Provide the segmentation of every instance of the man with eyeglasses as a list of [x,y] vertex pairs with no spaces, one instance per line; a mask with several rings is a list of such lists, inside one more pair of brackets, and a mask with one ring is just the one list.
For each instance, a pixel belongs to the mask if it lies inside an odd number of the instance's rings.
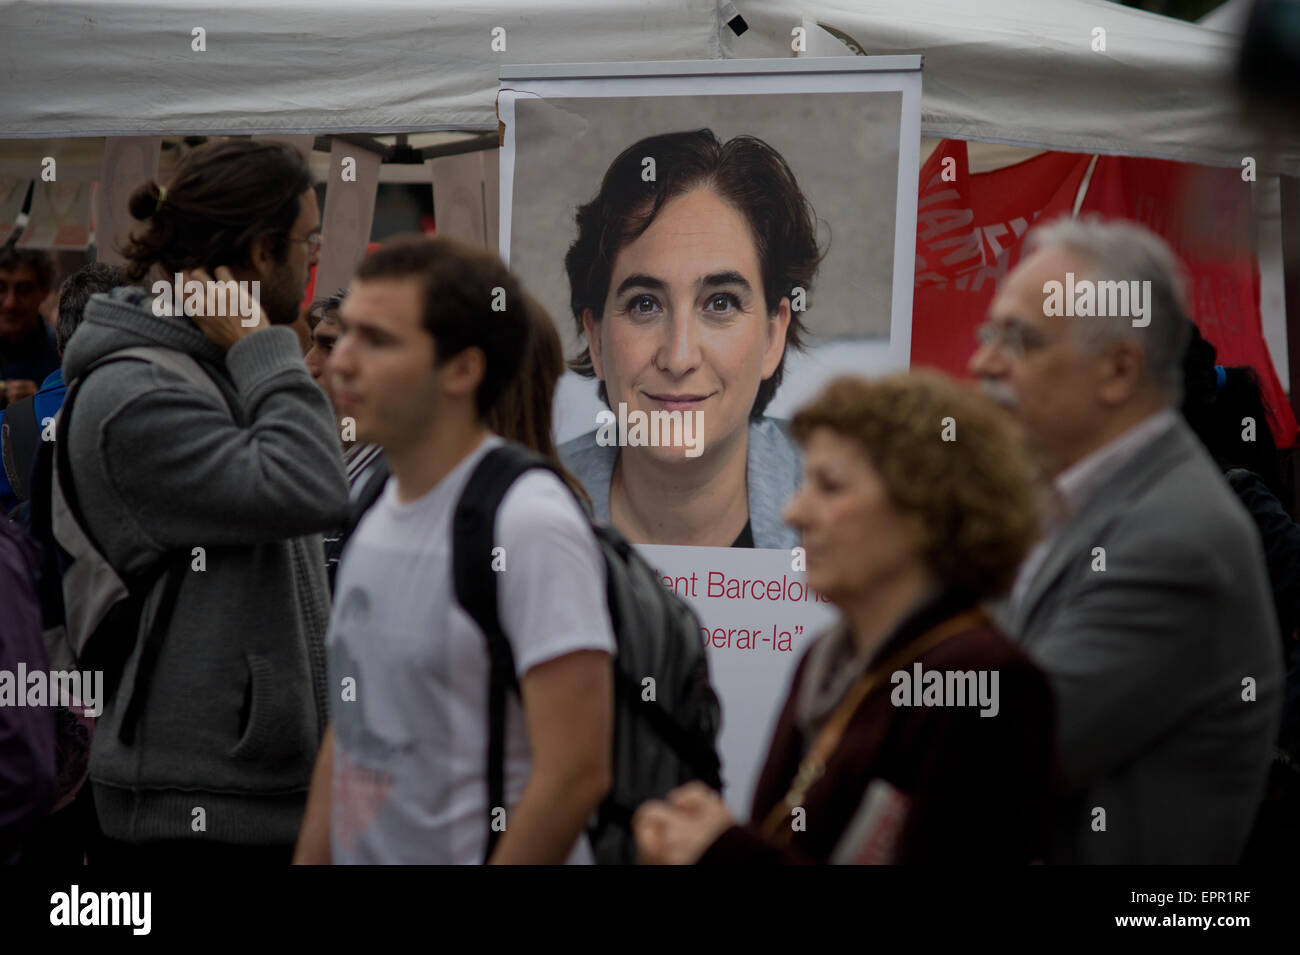
[[[144,284],[93,297],[63,359],[69,390],[58,429],[89,535],[117,574],[148,593],[121,681],[108,696],[91,744],[90,775],[98,821],[106,838],[98,863],[269,864],[289,862],[327,712],[324,637],[330,613],[321,534],[347,519],[347,487],[333,411],[309,373],[292,326],[319,248],[319,212],[310,172],[301,154],[281,144],[229,139],[200,146],[181,158],[165,186],[146,181],[131,197],[130,213],[141,222],[125,251],[128,278]],[[185,315],[157,305],[154,282],[170,282],[177,272],[187,280],[258,283],[260,306],[251,314],[201,314],[218,308],[185,301]],[[69,589],[64,577],[68,603],[87,598]]]
[[[1190,326],[1174,255],[1161,239],[1133,223],[1066,219],[1030,233],[1025,257],[1000,285],[969,368],[991,394],[1018,417],[1053,483],[1043,542],[1028,556],[1015,583],[1005,626],[1051,678],[1057,699],[1059,747],[1067,791],[1059,807],[1051,861],[1138,864],[1230,864],[1238,862],[1262,794],[1280,713],[1281,659],[1259,537],[1249,517],[1179,414],[1182,367]],[[1098,316],[1055,307],[1061,287],[1100,290],[1103,282],[1137,282],[1147,292],[1144,314]]]

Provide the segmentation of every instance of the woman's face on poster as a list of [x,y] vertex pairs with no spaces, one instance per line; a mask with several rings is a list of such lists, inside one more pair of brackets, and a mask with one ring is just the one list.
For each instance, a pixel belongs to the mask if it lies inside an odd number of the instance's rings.
[[[772,316],[765,301],[760,263],[752,232],[743,214],[704,187],[683,194],[665,204],[647,230],[620,250],[615,258],[602,319],[595,323],[589,309],[584,314],[584,327],[596,375],[605,382],[610,406],[619,415],[621,402],[628,412],[696,412],[697,440],[704,457],[743,435],[760,383],[774,373],[782,357],[790,314],[790,300],[783,298]],[[687,448],[662,446],[631,449],[667,460],[684,459]]]

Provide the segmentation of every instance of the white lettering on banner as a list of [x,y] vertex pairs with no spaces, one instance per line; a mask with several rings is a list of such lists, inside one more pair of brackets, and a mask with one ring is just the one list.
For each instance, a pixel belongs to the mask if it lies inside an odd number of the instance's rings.
[[803,572],[792,572],[789,550],[640,545],[638,549],[660,575],[666,586],[692,606],[701,623],[701,639],[707,647],[711,679],[722,703],[723,717],[718,746],[726,789],[723,796],[737,819],[747,819],[752,795],[777,716],[789,690],[793,669],[812,639],[834,622],[837,611],[825,598],[808,589]]

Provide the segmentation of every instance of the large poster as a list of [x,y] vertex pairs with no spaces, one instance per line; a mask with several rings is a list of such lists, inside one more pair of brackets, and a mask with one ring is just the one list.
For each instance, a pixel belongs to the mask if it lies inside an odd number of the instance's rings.
[[500,253],[554,319],[572,369],[557,391],[555,423],[562,459],[587,488],[595,512],[639,545],[670,586],[697,609],[723,707],[722,753],[729,804],[745,816],[775,717],[789,687],[793,667],[814,636],[834,619],[834,608],[804,586],[798,530],[784,522],[784,507],[800,481],[800,451],[787,426],[788,416],[838,373],[868,374],[907,368],[910,350],[920,111],[920,57],[504,67],[497,109],[502,123]]

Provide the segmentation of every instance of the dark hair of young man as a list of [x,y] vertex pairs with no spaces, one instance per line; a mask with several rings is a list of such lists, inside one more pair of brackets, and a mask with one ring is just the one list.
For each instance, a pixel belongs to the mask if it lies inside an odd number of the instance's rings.
[[64,351],[70,339],[83,319],[86,306],[92,295],[109,292],[118,287],[129,284],[123,269],[103,263],[96,262],[88,264],[66,279],[60,289],[56,336],[57,346],[60,353]]
[[198,146],[180,160],[164,194],[153,179],[137,187],[129,199],[130,215],[146,224],[134,231],[123,253],[130,263],[126,272],[132,281],[140,281],[156,263],[169,275],[202,266],[212,273],[217,266],[243,267],[251,265],[251,246],[259,236],[271,237],[271,254],[278,260],[285,259],[289,234],[300,213],[299,197],[314,185],[310,171],[299,151],[280,143],[225,139]]
[[424,295],[423,324],[435,344],[435,362],[439,365],[468,348],[479,348],[485,356],[485,372],[475,396],[478,415],[484,420],[510,380],[519,372],[531,338],[523,290],[495,253],[448,237],[407,236],[393,239],[364,259],[356,273],[357,281],[413,278],[422,282]]
[[521,444],[548,459],[568,486],[590,511],[591,498],[581,483],[560,460],[553,438],[553,401],[557,385],[565,370],[562,341],[550,315],[535,297],[525,291],[524,303],[530,326],[531,342],[518,374],[510,381],[490,411],[488,418],[489,428],[498,435]]
[[[1192,336],[1184,360],[1182,414],[1221,469],[1243,468],[1257,474],[1273,494],[1284,502],[1290,494],[1282,479],[1277,450],[1258,378],[1254,370],[1247,366],[1228,366],[1223,369],[1223,383],[1219,385],[1215,349],[1193,325]],[[1255,420],[1254,440],[1242,440],[1243,420],[1246,416]]]
[[54,266],[53,261],[48,253],[39,249],[20,248],[11,243],[0,246],[0,270],[13,271],[23,266],[31,266],[38,288],[47,293],[53,284]]
[[[743,214],[751,229],[761,270],[764,297],[769,314],[775,315],[782,297],[791,297],[798,286],[810,297],[813,279],[824,253],[817,244],[815,214],[784,158],[768,144],[752,136],[737,136],[722,144],[709,128],[647,137],[628,147],[609,166],[596,196],[576,211],[578,235],[564,257],[571,290],[570,306],[580,335],[583,331],[582,312],[589,308],[595,320],[601,321],[617,252],[645,232],[668,201],[697,188],[708,188]],[[781,383],[784,365],[784,354],[773,375],[760,384],[750,416],[760,416]],[[802,348],[805,329],[801,312],[792,311],[786,338],[787,348]],[[595,377],[589,348],[569,365],[582,376]],[[643,180],[643,158],[655,159],[655,181]],[[602,382],[600,397],[608,401]]]
[[347,294],[347,289],[342,287],[326,298],[316,299],[311,303],[306,312],[306,317],[309,327],[313,330],[323,321],[330,319],[337,319],[339,310]]

